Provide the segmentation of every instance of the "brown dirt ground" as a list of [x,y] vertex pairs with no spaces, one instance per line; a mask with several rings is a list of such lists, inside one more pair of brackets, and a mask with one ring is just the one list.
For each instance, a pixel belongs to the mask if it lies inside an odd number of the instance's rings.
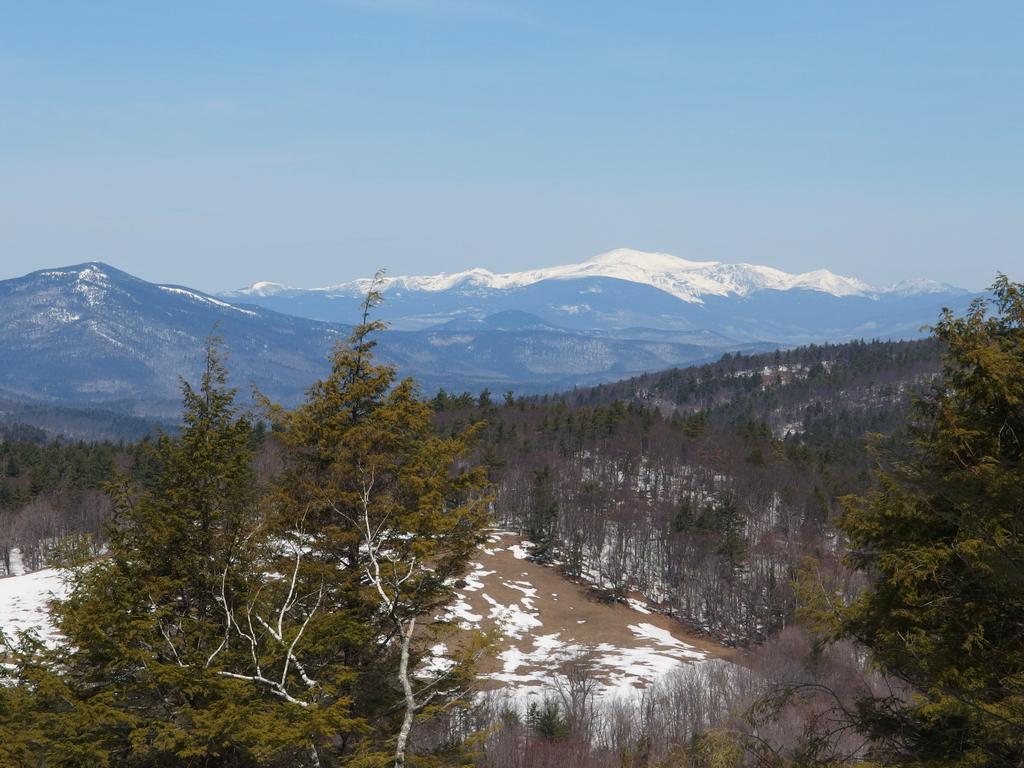
[[[509,548],[522,541],[513,534],[501,534],[481,552],[476,560],[489,575],[476,574],[483,587],[477,590],[459,589],[473,613],[484,617],[479,626],[488,632],[495,629],[495,620],[489,617],[491,606],[484,598],[485,594],[503,605],[519,604],[524,595],[523,591],[508,587],[508,583],[525,582],[537,590],[532,604],[543,626],[524,631],[521,638],[501,637],[494,654],[481,661],[480,673],[501,672],[503,664],[495,655],[514,645],[522,650],[530,648],[533,636],[560,633],[559,641],[588,647],[606,643],[621,648],[651,648],[655,645],[631,631],[628,626],[646,623],[668,632],[675,638],[705,654],[707,658],[732,659],[737,653],[707,637],[698,635],[673,618],[653,612],[646,614],[624,604],[599,602],[587,585],[571,581],[556,569],[524,559],[517,559]],[[523,666],[523,670],[536,671],[537,667]],[[552,672],[557,671],[557,665],[552,661]]]

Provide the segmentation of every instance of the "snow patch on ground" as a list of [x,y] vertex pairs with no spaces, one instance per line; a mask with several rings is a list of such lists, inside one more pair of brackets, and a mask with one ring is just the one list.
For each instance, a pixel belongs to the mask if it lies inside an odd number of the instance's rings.
[[520,543],[513,543],[508,549],[516,559],[528,559],[532,556],[530,552],[533,545],[530,541],[524,541]]
[[634,610],[644,614],[651,614],[651,611],[647,607],[645,603],[639,600],[632,598],[627,598],[626,603]]
[[671,648],[673,652],[687,658],[702,659],[706,656],[703,652],[697,651],[687,644],[679,640],[666,630],[647,623],[642,623],[638,625],[629,625],[629,629],[640,638],[651,640],[660,646]]
[[53,642],[56,634],[48,616],[48,604],[52,599],[66,597],[67,591],[63,571],[51,568],[20,575],[0,578],[0,629],[12,640],[17,632],[34,630],[44,641]]
[[530,598],[522,598],[523,608],[516,604],[503,605],[486,593],[482,593],[482,598],[491,605],[489,615],[501,629],[502,633],[507,637],[518,638],[536,628],[543,626],[535,611],[531,610],[532,606],[524,604]]

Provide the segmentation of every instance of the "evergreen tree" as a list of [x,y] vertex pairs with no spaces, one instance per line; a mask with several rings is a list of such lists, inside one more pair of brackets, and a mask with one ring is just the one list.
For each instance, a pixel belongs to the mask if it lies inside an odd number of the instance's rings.
[[876,490],[864,497],[848,499],[843,527],[852,547],[851,563],[872,575],[873,584],[842,612],[834,634],[851,637],[866,645],[884,671],[908,684],[913,697],[865,701],[860,711],[862,727],[885,743],[889,758],[911,765],[962,766],[1021,766],[1024,760],[1024,441],[1024,287],[1001,276],[993,287],[995,312],[979,299],[962,318],[946,312],[934,330],[946,349],[945,369],[932,394],[919,404],[919,423],[909,456],[881,472]]
[[535,701],[530,703],[527,713],[527,726],[540,738],[550,741],[562,740],[568,737],[570,732],[570,724],[559,703],[556,699],[546,696],[540,705]]
[[714,521],[714,529],[718,536],[718,543],[717,552],[723,559],[728,578],[732,578],[742,569],[746,559],[746,544],[744,536],[745,521],[739,510],[735,496],[729,492],[722,495],[718,503],[711,511]]
[[[394,368],[373,362],[373,333],[384,326],[368,318],[380,295],[369,291],[362,320],[347,343],[335,348],[330,375],[310,388],[307,400],[292,412],[272,406],[269,414],[284,452],[285,468],[273,494],[277,529],[287,537],[302,529],[302,544],[309,553],[299,574],[302,592],[323,592],[322,618],[309,626],[309,642],[327,660],[340,657],[350,672],[342,687],[369,726],[358,738],[339,740],[337,753],[360,758],[374,764],[388,757],[398,765],[403,761],[415,715],[449,702],[470,673],[469,665],[455,665],[441,683],[415,683],[410,673],[436,633],[447,630],[432,619],[451,600],[455,579],[462,575],[489,522],[485,468],[470,465],[465,458],[475,434],[473,429],[442,438],[435,433],[430,404],[419,398],[412,380],[397,381]],[[424,633],[417,631],[417,619],[431,624]]]
[[211,344],[199,391],[184,384],[184,427],[179,439],[163,438],[153,447],[152,473],[141,490],[125,482],[115,490],[116,512],[109,536],[109,556],[74,568],[68,598],[53,610],[62,643],[50,651],[26,638],[12,655],[14,666],[6,670],[17,687],[0,692],[0,741],[17,745],[19,764],[75,766],[238,766],[318,764],[315,741],[357,727],[347,716],[347,701],[340,697],[292,697],[289,692],[307,672],[287,645],[302,632],[296,629],[310,612],[308,599],[288,591],[288,581],[272,574],[274,540],[261,540],[249,421],[238,416],[219,353]]
[[554,554],[554,548],[557,542],[557,530],[559,511],[558,501],[555,492],[555,483],[550,466],[546,465],[539,469],[535,470],[530,495],[530,510],[528,520],[527,535],[534,545],[533,554],[541,561],[549,560]]

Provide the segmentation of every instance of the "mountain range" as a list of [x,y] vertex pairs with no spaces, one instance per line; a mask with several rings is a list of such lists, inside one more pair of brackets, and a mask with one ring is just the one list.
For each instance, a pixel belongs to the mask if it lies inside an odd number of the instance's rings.
[[[787,345],[870,337],[903,338],[921,335],[921,326],[934,320],[938,306],[962,304],[970,292],[930,280],[910,281],[882,288],[824,270],[792,275],[766,266],[687,260],[667,254],[618,249],[577,264],[498,275],[483,269],[421,277],[383,277],[378,286],[387,298],[380,312],[396,329],[419,329],[461,318],[479,319],[511,309],[530,313],[557,327],[581,331],[625,331],[638,328],[680,332],[714,333],[735,343],[756,341]],[[220,296],[226,300],[257,305],[321,321],[341,321],[354,315],[354,309],[373,281],[366,278],[326,287],[303,290],[265,281]]]
[[[813,341],[838,341],[854,338],[913,338],[947,305],[959,310],[974,296],[967,291],[927,282],[876,289],[856,279],[819,271],[794,276],[767,267],[686,261],[672,256],[619,249],[578,265],[499,275],[482,270],[430,277],[385,277],[380,284],[385,298],[379,314],[393,326],[380,337],[380,356],[420,381],[423,389],[515,391],[521,393],[563,390],[671,367],[711,361],[726,352],[766,350]],[[0,281],[0,345],[5,361],[0,373],[0,402],[98,406],[120,413],[166,418],[178,412],[181,376],[194,380],[200,369],[205,338],[214,332],[225,338],[234,382],[246,393],[253,384],[270,398],[287,404],[296,402],[314,379],[327,371],[329,350],[350,332],[369,279],[320,289],[295,289],[267,283],[217,296],[180,285],[156,285],[96,261]]]

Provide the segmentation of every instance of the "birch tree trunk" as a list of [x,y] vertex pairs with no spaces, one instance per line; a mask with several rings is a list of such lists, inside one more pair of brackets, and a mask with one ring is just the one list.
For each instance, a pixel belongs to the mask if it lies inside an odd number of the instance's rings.
[[401,621],[398,622],[401,642],[401,652],[398,676],[403,689],[405,701],[405,713],[402,725],[397,739],[394,766],[398,768],[405,768],[405,756],[408,739],[415,716],[416,702],[408,669],[411,642],[416,620],[414,616],[409,620],[407,628]]

